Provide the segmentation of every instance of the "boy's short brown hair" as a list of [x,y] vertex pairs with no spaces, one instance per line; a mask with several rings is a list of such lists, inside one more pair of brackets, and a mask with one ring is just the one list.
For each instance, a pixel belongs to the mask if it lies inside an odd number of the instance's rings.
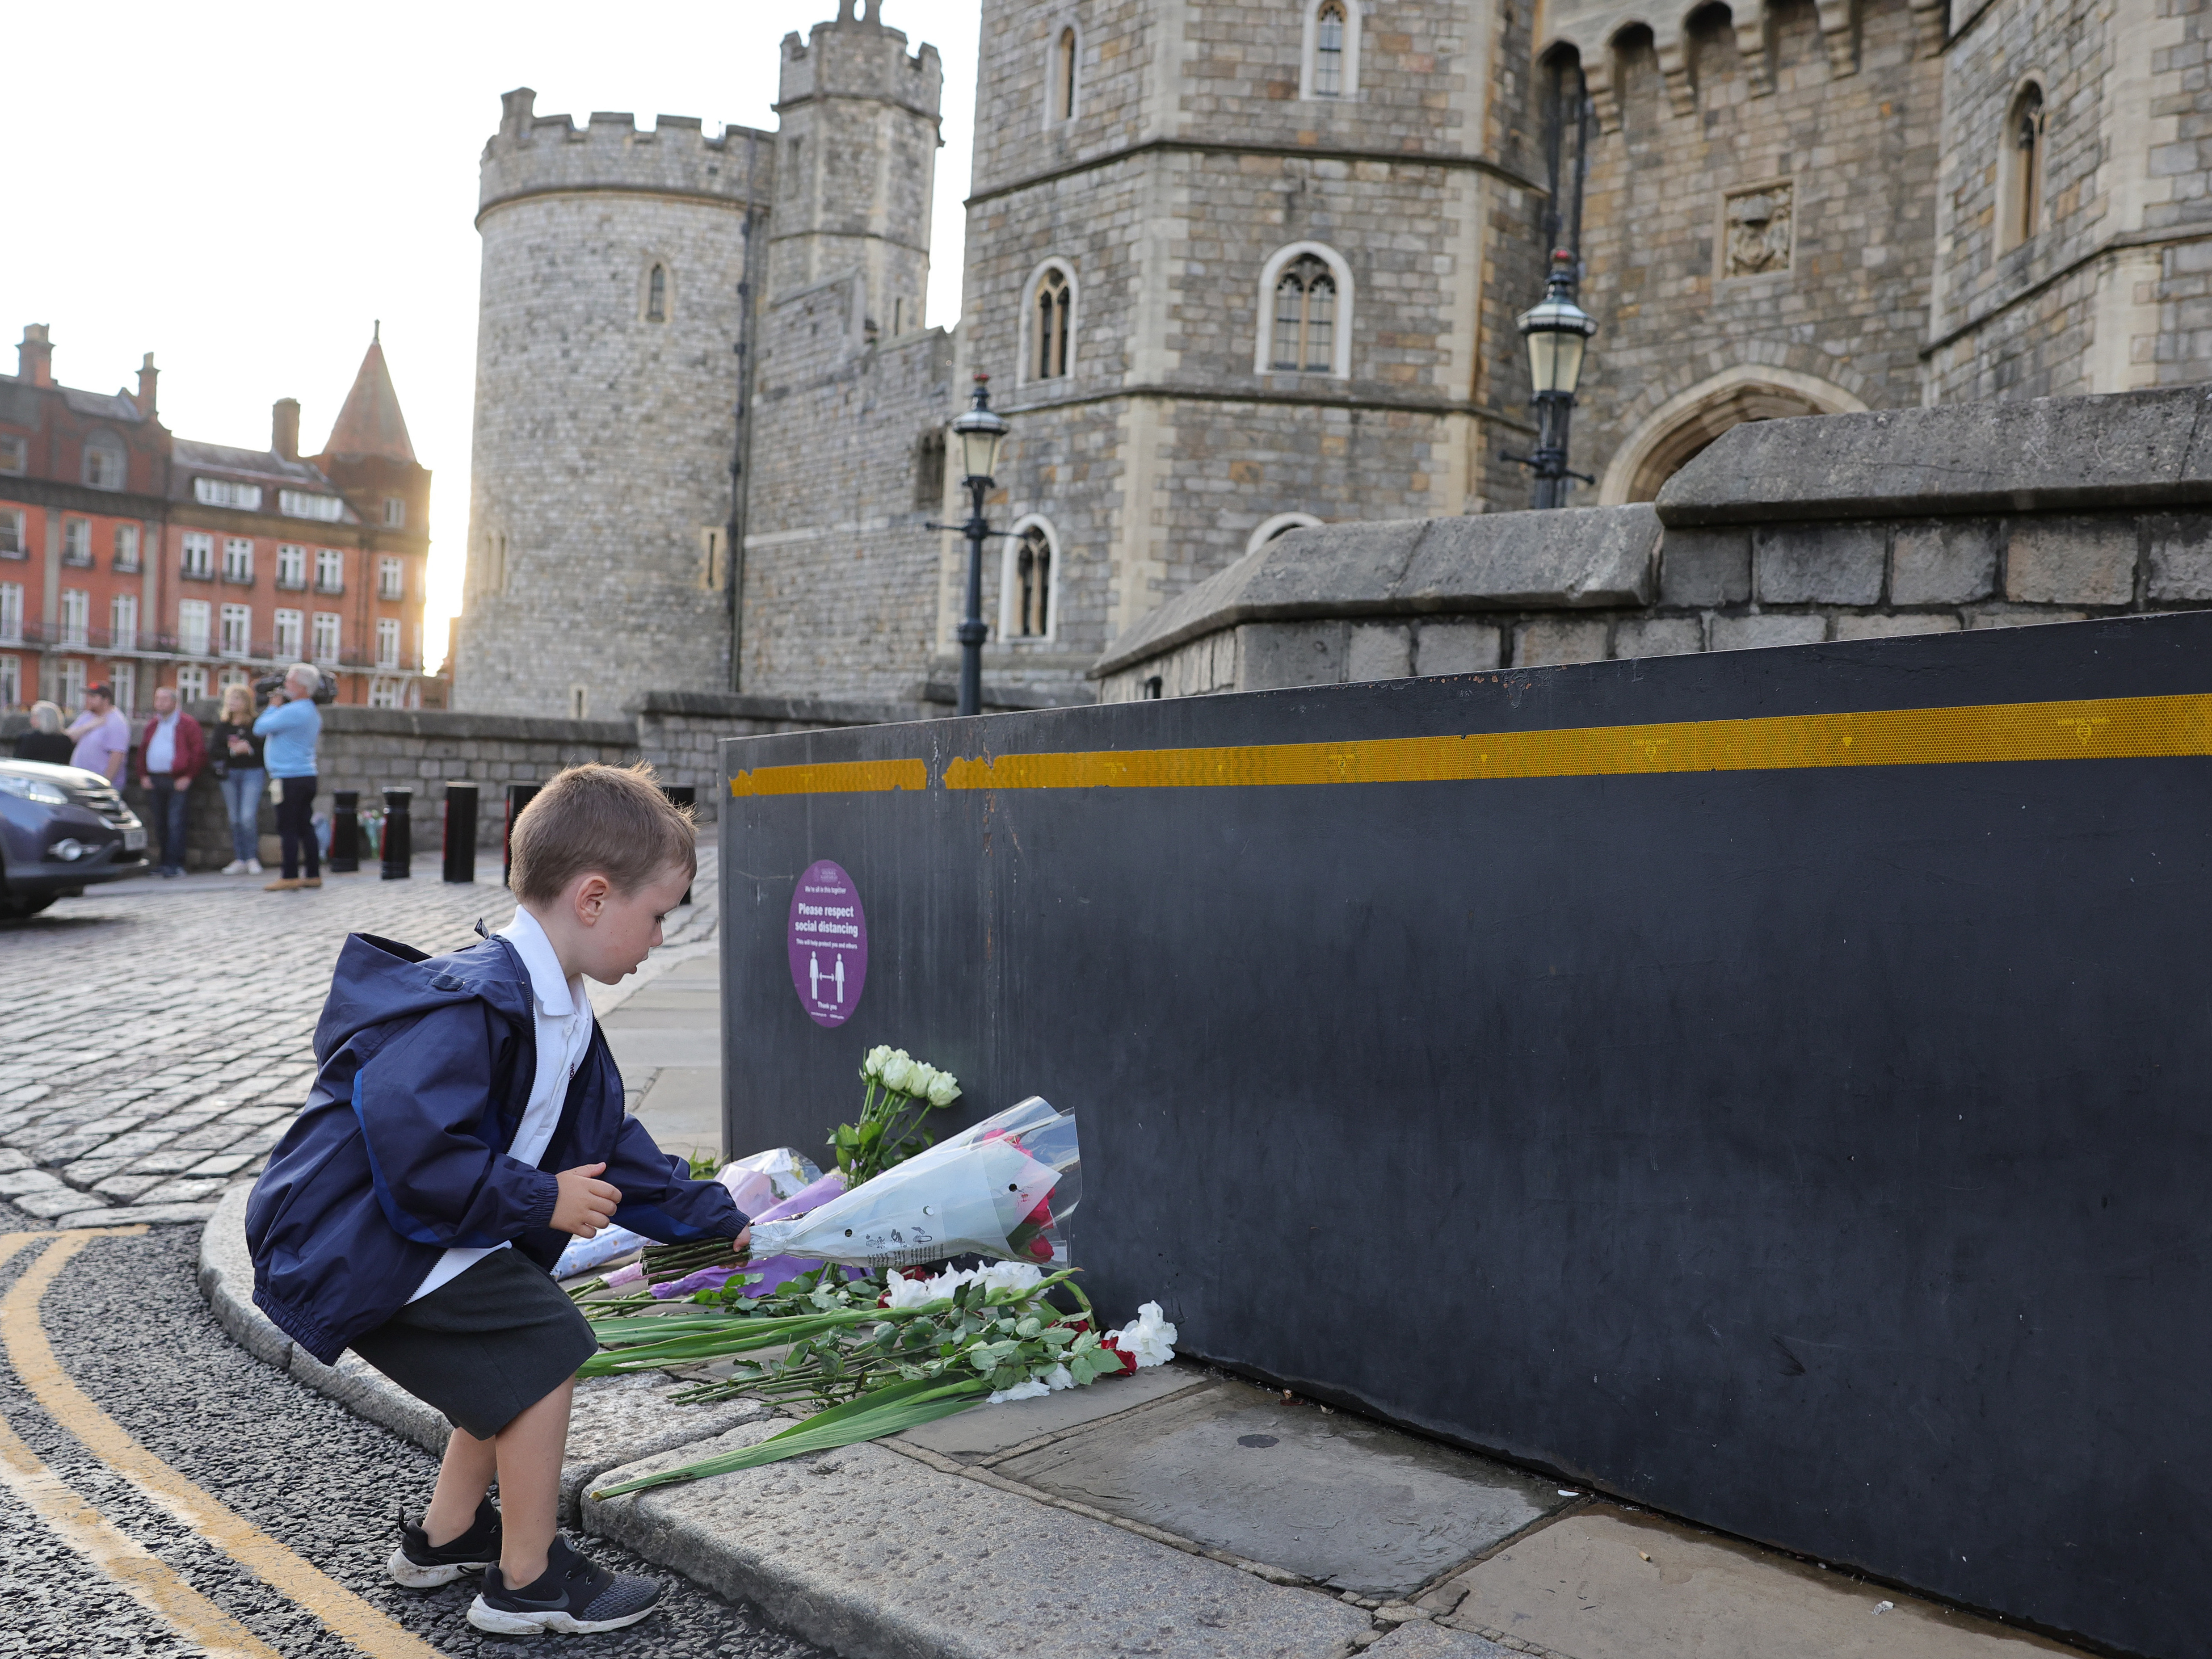
[[651,765],[642,763],[626,769],[599,764],[579,765],[557,774],[518,815],[510,834],[511,888],[519,901],[545,902],[555,900],[579,875],[601,873],[625,896],[678,866],[696,875],[696,831],[690,809],[672,805],[659,787]]

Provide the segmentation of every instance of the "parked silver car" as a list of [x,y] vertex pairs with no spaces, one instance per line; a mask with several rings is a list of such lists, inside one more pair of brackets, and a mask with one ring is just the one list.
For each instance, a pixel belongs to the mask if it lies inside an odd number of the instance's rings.
[[59,897],[77,896],[88,885],[142,875],[150,868],[147,830],[104,776],[80,768],[0,758],[0,921],[21,920],[44,909]]

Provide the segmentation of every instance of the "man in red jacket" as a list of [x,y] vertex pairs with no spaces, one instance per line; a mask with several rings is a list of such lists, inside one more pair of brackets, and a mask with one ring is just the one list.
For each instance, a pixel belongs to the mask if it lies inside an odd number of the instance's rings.
[[145,728],[142,742],[139,769],[148,811],[158,827],[161,843],[161,876],[173,878],[185,873],[190,787],[207,762],[204,730],[193,716],[181,708],[175,690],[164,686],[154,693],[154,714]]

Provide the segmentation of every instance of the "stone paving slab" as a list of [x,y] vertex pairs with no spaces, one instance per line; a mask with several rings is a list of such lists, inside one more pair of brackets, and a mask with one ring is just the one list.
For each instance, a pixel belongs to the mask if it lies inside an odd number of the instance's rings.
[[995,1465],[1001,1475],[1365,1597],[1407,1595],[1563,1506],[1553,1486],[1485,1459],[1341,1413],[1328,1413],[1243,1383],[1224,1382]]
[[1525,1659],[1522,1652],[1469,1632],[1441,1627],[1432,1623],[1418,1621],[1398,1626],[1364,1650],[1370,1659]]
[[[585,1504],[586,1526],[726,1595],[750,1599],[794,1632],[845,1654],[881,1659],[1085,1659],[1102,1654],[1142,1654],[1159,1659],[1341,1659],[1374,1630],[1368,1613],[1318,1592],[1277,1587],[1246,1572],[924,1464],[876,1445],[860,1445],[732,1474]],[[765,1422],[610,1474],[607,1485],[757,1443],[775,1431]]]
[[969,1410],[905,1431],[893,1438],[906,1444],[921,1447],[962,1462],[996,1463],[1005,1453],[1030,1449],[1030,1443],[1056,1437],[1208,1383],[1207,1376],[1196,1367],[1179,1363],[1140,1370],[1132,1376],[1103,1379],[1086,1388],[1067,1389],[1040,1398],[1006,1402],[988,1410]]
[[1987,1659],[2087,1658],[2072,1649],[1832,1571],[1635,1511],[1600,1504],[1578,1510],[1518,1540],[1422,1599],[1421,1608],[1459,1628],[1541,1647],[1579,1659]]

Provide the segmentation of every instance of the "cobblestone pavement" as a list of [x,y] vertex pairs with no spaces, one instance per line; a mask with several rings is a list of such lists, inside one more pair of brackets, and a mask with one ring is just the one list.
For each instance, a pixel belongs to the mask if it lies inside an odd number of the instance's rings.
[[[0,1524],[8,1594],[0,1597],[0,1655],[10,1659],[173,1659],[212,1652],[319,1659],[366,1654],[395,1659],[588,1654],[605,1659],[827,1659],[821,1650],[771,1626],[757,1609],[729,1602],[599,1538],[569,1540],[610,1569],[653,1575],[666,1587],[659,1611],[630,1630],[594,1637],[489,1638],[465,1622],[474,1579],[422,1593],[391,1584],[382,1565],[397,1540],[394,1510],[423,1505],[435,1474],[433,1458],[237,1348],[215,1322],[195,1286],[198,1228],[171,1227],[92,1236],[43,1290],[25,1281],[69,1237],[11,1238],[37,1224],[0,1201],[0,1248],[17,1247],[0,1266]],[[288,1580],[287,1565],[322,1575],[359,1615],[352,1636],[341,1635]],[[163,1480],[197,1486],[223,1525],[188,1525],[163,1498]],[[160,1616],[125,1589],[173,1576],[186,1616]],[[276,1547],[250,1565],[235,1536],[250,1530]],[[57,1403],[55,1373],[40,1366],[47,1346],[66,1389],[82,1390],[82,1404]],[[225,1620],[243,1629],[232,1644],[207,1640],[208,1626]],[[118,1454],[102,1425],[127,1435],[148,1464]]]
[[[94,889],[22,923],[0,923],[0,1196],[37,1222],[60,1226],[200,1219],[228,1186],[252,1178],[301,1103],[315,1073],[310,1038],[346,934],[368,931],[434,953],[469,944],[476,921],[496,929],[512,916],[513,901],[495,877],[451,886],[433,877],[386,883],[373,870],[327,878],[322,890],[268,894],[256,878],[138,879]],[[703,843],[694,905],[671,919],[666,949],[705,941],[714,933],[714,848]],[[605,1013],[654,974],[651,963],[621,988],[593,988],[593,1006]]]

